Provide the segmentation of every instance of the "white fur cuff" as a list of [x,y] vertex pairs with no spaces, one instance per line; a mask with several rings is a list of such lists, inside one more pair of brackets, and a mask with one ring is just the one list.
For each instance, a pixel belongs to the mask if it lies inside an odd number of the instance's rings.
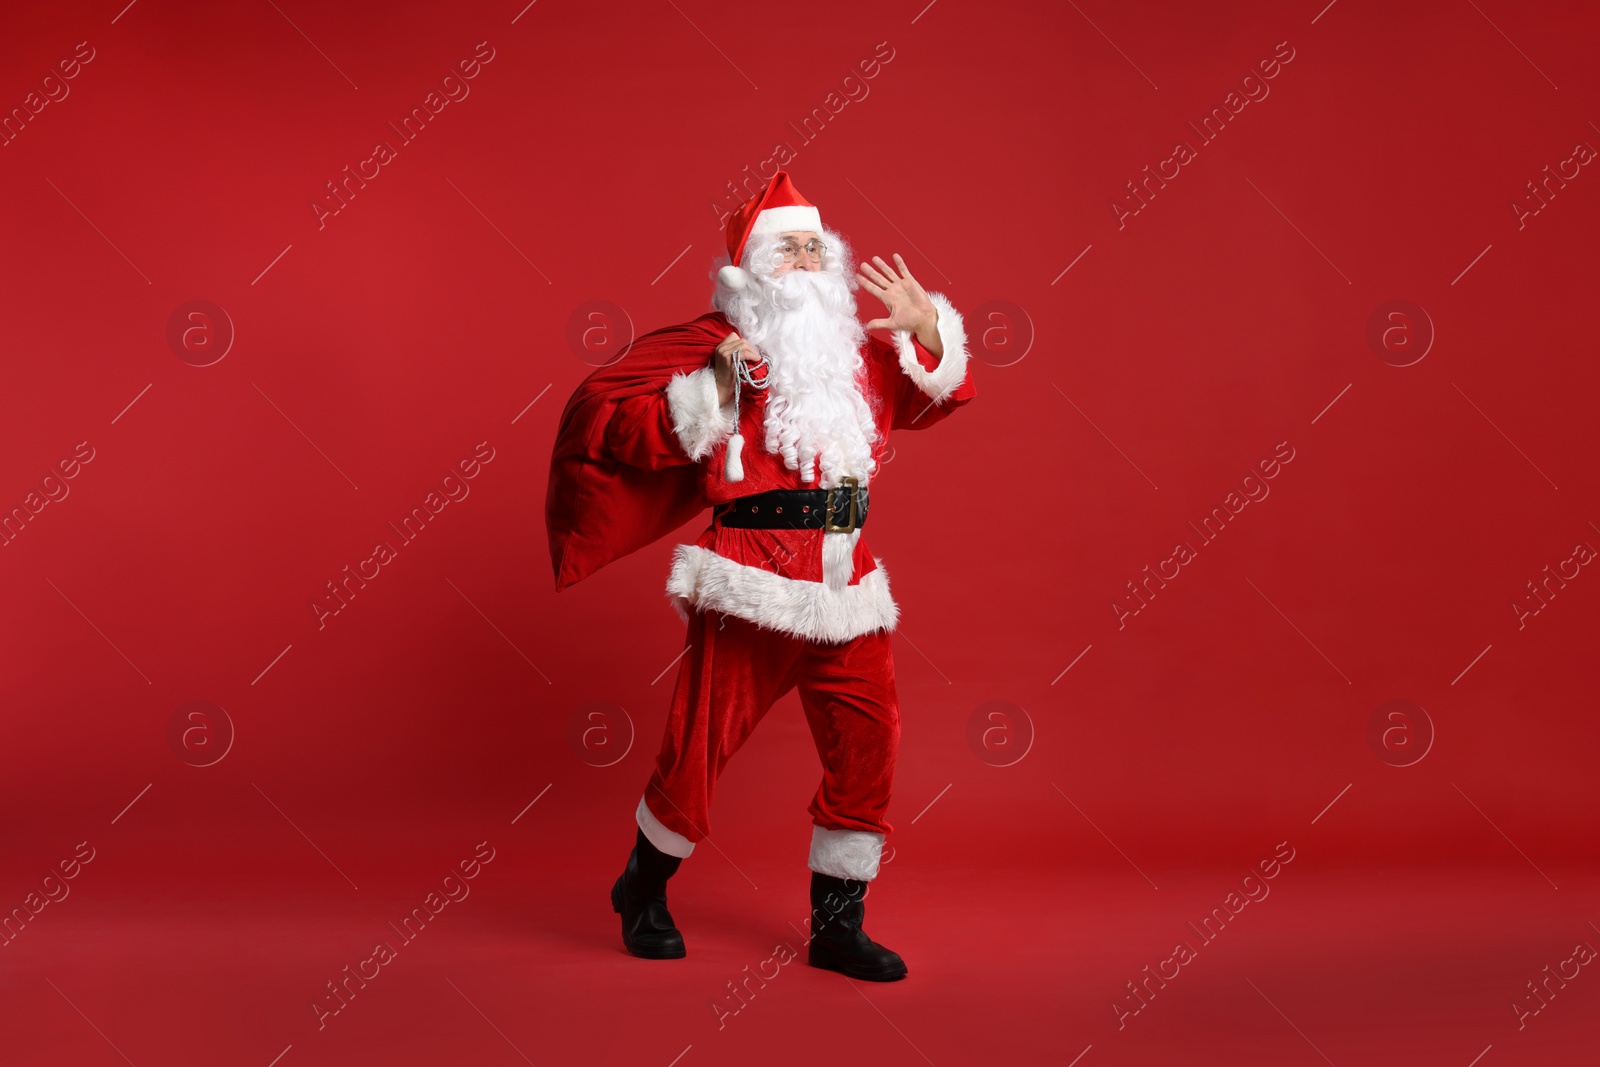
[[642,795],[636,811],[636,821],[648,840],[659,850],[668,855],[684,858],[690,856],[695,846],[694,842],[664,826],[650,810]]
[[834,830],[815,825],[808,864],[812,871],[839,878],[869,882],[877,876],[885,835],[871,832],[848,830]]
[[893,331],[901,368],[920,390],[935,402],[943,402],[966,378],[968,355],[963,319],[942,293],[928,292],[928,297],[938,310],[937,330],[943,350],[941,361],[935,370],[927,372],[917,358],[909,331],[899,330]]
[[714,368],[708,366],[690,373],[675,373],[665,389],[675,434],[691,460],[698,462],[711,452],[716,444],[734,431],[734,403],[719,407]]

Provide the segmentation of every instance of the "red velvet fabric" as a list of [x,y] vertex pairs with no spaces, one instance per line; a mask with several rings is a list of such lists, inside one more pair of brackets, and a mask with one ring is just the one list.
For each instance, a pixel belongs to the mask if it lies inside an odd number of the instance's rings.
[[629,398],[662,391],[674,372],[690,372],[708,364],[716,345],[732,330],[721,313],[711,312],[687,323],[657,330],[636,339],[623,357],[590,373],[576,389],[564,409],[553,450],[545,504],[546,524],[557,592],[575,583],[607,564],[649,544],[688,521],[703,509],[696,467],[691,465],[646,469],[629,465],[607,453],[604,433],[617,404]]
[[[872,409],[879,436],[872,451],[881,471],[887,458],[889,437],[892,430],[923,430],[939,423],[976,396],[977,388],[970,364],[964,382],[941,404],[933,404],[901,368],[894,343],[869,335],[857,384]],[[767,392],[747,388],[741,393],[738,429],[745,439],[743,481],[729,483],[725,478],[727,440],[720,441],[695,467],[702,506],[709,507],[769,490],[816,488],[820,483],[808,483],[764,447]],[[693,543],[740,564],[763,568],[790,580],[823,582],[823,529],[753,528],[725,527],[714,513]],[[619,398],[604,436],[602,454],[646,470],[668,469],[692,463],[672,427],[672,418],[664,388]],[[850,585],[855,585],[878,566],[864,529],[855,546]],[[912,337],[912,349],[925,370],[935,369],[941,361]]]
[[[692,463],[674,433],[664,391],[674,373],[689,373],[710,364],[716,345],[734,330],[722,313],[712,312],[686,323],[660,329],[638,338],[623,357],[587,376],[566,404],[554,446],[545,505],[546,524],[557,592],[673,531],[712,505],[771,488],[811,488],[762,449],[765,394],[749,389],[741,397],[740,430],[746,437],[744,482],[724,481],[726,441],[698,464]],[[869,335],[861,388],[874,407],[882,436],[875,456],[882,463],[889,430],[921,430],[936,424],[977,395],[971,365],[963,382],[942,404],[934,405],[900,368],[893,343]],[[728,538],[709,525],[696,542],[740,562],[777,569],[789,577],[821,581],[821,531],[744,531]],[[852,585],[876,566],[864,536],[857,544]],[[932,370],[941,362],[912,337],[912,349],[923,369]]]
[[890,633],[879,629],[841,643],[814,642],[763,628],[737,617],[712,611],[692,612],[685,639],[689,647],[680,664],[662,745],[644,797],[649,809],[664,826],[697,843],[710,833],[710,809],[718,776],[776,701],[796,687],[824,769],[821,782],[808,808],[814,824],[830,829],[891,833],[892,827],[886,818],[900,738],[900,720]]

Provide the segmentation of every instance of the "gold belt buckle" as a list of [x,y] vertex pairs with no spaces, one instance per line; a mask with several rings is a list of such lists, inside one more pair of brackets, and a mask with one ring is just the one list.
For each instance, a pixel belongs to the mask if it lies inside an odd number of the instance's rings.
[[858,521],[859,478],[855,476],[844,476],[841,480],[844,486],[848,487],[850,496],[849,513],[849,526],[836,526],[832,520],[835,512],[834,499],[834,488],[826,489],[825,531],[850,533],[856,529]]

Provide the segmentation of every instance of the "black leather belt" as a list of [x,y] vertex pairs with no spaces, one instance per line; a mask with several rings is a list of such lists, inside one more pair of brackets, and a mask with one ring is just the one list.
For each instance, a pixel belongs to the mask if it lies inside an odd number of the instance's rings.
[[845,476],[842,485],[828,489],[794,490],[774,490],[742,497],[716,507],[714,515],[724,526],[740,528],[774,528],[821,529],[831,532],[851,532],[865,525],[868,509],[868,489],[859,486],[859,479],[853,476]]

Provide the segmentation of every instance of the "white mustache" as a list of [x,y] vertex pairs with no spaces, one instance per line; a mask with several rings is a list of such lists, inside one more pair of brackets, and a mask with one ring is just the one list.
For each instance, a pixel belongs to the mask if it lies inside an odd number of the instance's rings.
[[848,285],[841,276],[818,272],[790,271],[780,275],[757,278],[763,297],[761,304],[781,310],[795,310],[811,302],[837,306],[844,303],[850,295]]

